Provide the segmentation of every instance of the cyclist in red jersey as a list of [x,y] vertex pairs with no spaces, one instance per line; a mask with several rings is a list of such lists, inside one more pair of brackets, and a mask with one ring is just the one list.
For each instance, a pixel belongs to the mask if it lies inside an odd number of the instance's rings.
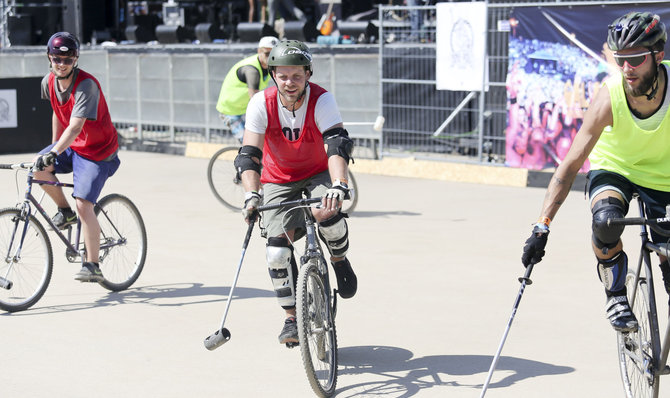
[[60,208],[52,220],[60,230],[77,222],[77,214],[81,221],[86,253],[81,269],[74,278],[83,282],[98,282],[105,280],[99,266],[100,227],[94,211],[94,206],[107,178],[113,175],[119,167],[117,132],[113,124],[99,83],[93,76],[78,68],[79,42],[75,36],[67,32],[57,32],[48,40],[47,55],[50,65],[50,71],[42,80],[42,98],[50,101],[53,110],[52,123],[52,144],[43,149],[35,161],[36,172],[35,177],[40,180],[57,181],[56,173],[73,173],[74,190],[72,195],[75,200],[77,213],[72,210],[61,188],[47,185],[41,186]]
[[[328,248],[332,265],[335,271],[340,297],[351,298],[357,291],[357,279],[346,256],[349,244],[346,214],[341,212],[342,201],[348,195],[347,176],[353,143],[343,126],[342,119],[333,95],[309,80],[312,75],[312,56],[308,47],[300,41],[288,40],[279,42],[271,51],[268,62],[270,74],[276,85],[254,95],[247,108],[243,145],[235,161],[235,166],[241,174],[246,194],[243,212],[245,220],[250,223],[255,217],[256,209],[262,201],[266,204],[301,198],[303,194],[312,197],[323,197],[322,208],[311,210],[319,224],[319,231]],[[270,274],[279,303],[287,315],[278,340],[283,344],[298,343],[295,302],[297,266],[293,253],[293,242],[304,235],[304,221],[300,212],[290,212],[280,209],[265,212],[263,219],[264,234],[268,237],[266,256]],[[263,183],[263,198],[257,193]]]

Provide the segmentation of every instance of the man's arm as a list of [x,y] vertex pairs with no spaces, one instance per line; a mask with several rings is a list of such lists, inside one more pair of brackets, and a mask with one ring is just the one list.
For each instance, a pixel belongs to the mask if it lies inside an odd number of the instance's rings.
[[[66,149],[69,147],[82,130],[86,119],[79,117],[71,117],[69,124],[65,129],[55,145],[52,150],[58,154],[62,153]],[[55,117],[53,118],[57,120],[54,122],[60,126],[60,124]]]
[[[338,155],[328,156],[328,168],[331,179],[331,182],[338,180],[347,182],[348,170],[348,161],[341,156]],[[326,132],[335,128],[343,128],[343,123],[338,123],[325,130]],[[324,144],[327,154],[329,149],[327,143]]]
[[609,90],[601,89],[590,105],[584,117],[583,123],[576,136],[566,157],[558,167],[551,179],[543,203],[541,217],[547,217],[552,220],[567,196],[577,174],[598,140],[604,128],[611,125],[613,120]]
[[56,112],[52,112],[52,143],[56,143],[62,132],[64,128],[63,127],[57,117],[55,113]]
[[[261,185],[260,182],[260,174],[253,170],[245,170],[241,175],[242,182],[245,192],[259,191]],[[264,142],[264,134],[259,134],[245,130],[242,145],[255,147],[262,151]],[[253,161],[260,165],[261,159],[253,157]]]
[[239,80],[246,83],[248,88],[248,93],[250,98],[259,91],[261,77],[259,71],[254,67],[250,65],[244,65],[238,69],[237,73]]

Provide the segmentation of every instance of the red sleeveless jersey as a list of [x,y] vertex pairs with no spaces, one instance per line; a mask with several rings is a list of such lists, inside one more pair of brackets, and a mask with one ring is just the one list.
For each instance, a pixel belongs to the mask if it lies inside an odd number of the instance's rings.
[[52,108],[61,125],[65,127],[69,125],[71,115],[75,102],[75,92],[80,82],[86,79],[92,79],[98,87],[100,93],[97,110],[97,120],[86,120],[81,132],[75,139],[70,146],[71,149],[80,155],[88,159],[96,161],[104,160],[115,152],[118,148],[117,132],[111,121],[105,98],[102,92],[99,82],[91,75],[86,72],[79,70],[77,77],[73,84],[72,92],[68,99],[64,104],[60,104],[55,93],[55,78],[54,74],[50,74],[48,80],[49,97]]
[[285,183],[298,181],[311,177],[328,169],[328,158],[324,146],[323,137],[315,122],[314,111],[317,100],[326,90],[315,84],[309,82],[310,92],[304,123],[296,141],[290,141],[285,137],[279,119],[277,93],[277,87],[273,86],[264,90],[268,121],[268,125],[265,133],[263,155],[263,166],[261,178],[261,183]]

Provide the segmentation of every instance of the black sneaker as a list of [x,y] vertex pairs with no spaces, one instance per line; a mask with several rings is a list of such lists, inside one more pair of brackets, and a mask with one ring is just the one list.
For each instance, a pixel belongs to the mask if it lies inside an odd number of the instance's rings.
[[77,221],[77,216],[75,212],[70,208],[59,208],[58,213],[53,216],[52,220],[58,229],[64,229],[69,226],[75,224]]
[[82,282],[100,282],[104,280],[104,278],[98,264],[91,262],[84,262],[82,267],[80,271],[75,275],[75,280],[78,280]]
[[613,296],[608,298],[606,306],[606,313],[611,325],[616,331],[626,333],[636,331],[638,328],[638,323],[630,307],[626,296]]
[[356,293],[357,289],[357,278],[353,270],[349,261],[346,258],[337,262],[331,263],[335,271],[338,287],[338,292],[341,297],[345,299],[353,297]]
[[296,346],[299,342],[298,335],[297,322],[295,316],[290,316],[285,319],[284,325],[281,332],[279,336],[279,340],[280,344],[285,344],[288,346]]

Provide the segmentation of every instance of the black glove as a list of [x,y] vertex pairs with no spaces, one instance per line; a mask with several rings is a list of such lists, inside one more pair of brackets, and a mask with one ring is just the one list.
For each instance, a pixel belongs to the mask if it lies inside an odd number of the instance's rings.
[[261,196],[257,191],[245,192],[245,200],[242,212],[245,221],[253,223],[256,219],[258,213],[257,208],[260,204],[261,200]]
[[47,153],[38,157],[36,161],[34,166],[36,170],[41,171],[45,169],[45,168],[54,164],[57,156],[57,152],[51,151]]
[[522,262],[525,268],[531,263],[534,264],[540,262],[545,253],[544,247],[546,246],[549,230],[547,226],[543,224],[536,224],[533,229],[530,237],[526,241],[523,249]]

